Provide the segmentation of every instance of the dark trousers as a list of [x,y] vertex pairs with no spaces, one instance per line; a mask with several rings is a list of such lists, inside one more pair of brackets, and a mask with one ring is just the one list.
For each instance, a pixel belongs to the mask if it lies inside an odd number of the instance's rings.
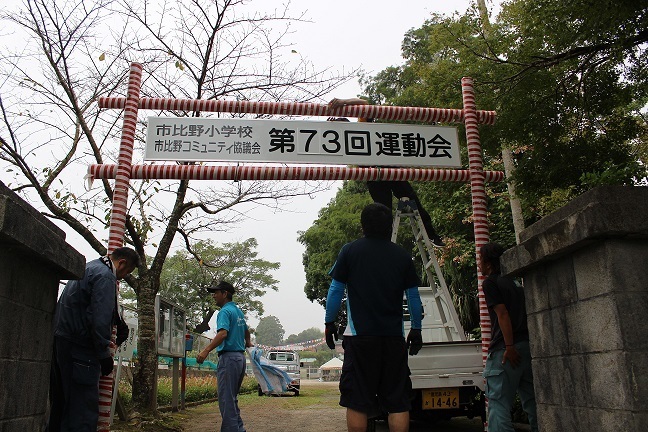
[[245,375],[246,363],[245,353],[239,352],[225,352],[219,354],[217,370],[217,381],[219,409],[222,417],[221,432],[245,432],[245,428],[240,414],[240,410],[238,404],[238,393],[240,389]]
[[385,205],[392,210],[392,194],[398,199],[406,197],[415,202],[423,223],[428,235],[431,239],[438,236],[433,226],[430,215],[423,207],[416,193],[408,181],[368,181],[367,186],[373,201]]
[[94,350],[85,347],[81,347],[67,340],[55,337],[50,382],[50,416],[46,432],[97,432],[100,366],[99,362],[95,357]]

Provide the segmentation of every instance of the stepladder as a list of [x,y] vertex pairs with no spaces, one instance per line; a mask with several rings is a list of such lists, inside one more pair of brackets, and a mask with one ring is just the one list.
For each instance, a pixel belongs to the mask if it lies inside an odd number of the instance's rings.
[[428,305],[423,305],[433,309],[423,313],[432,313],[435,318],[433,329],[441,332],[440,336],[447,341],[466,341],[466,336],[460,322],[437,258],[437,252],[428,235],[415,202],[405,197],[399,200],[392,227],[392,242],[397,243],[398,234],[401,223],[405,220],[411,229],[421,261],[422,267],[429,286],[433,294],[433,301]]

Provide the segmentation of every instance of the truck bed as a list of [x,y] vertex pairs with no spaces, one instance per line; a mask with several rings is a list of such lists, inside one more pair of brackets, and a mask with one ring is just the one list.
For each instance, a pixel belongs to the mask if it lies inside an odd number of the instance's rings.
[[451,342],[430,342],[424,343],[422,348],[416,356],[409,356],[408,361],[413,389],[426,389],[475,386],[483,391],[485,387],[482,375],[483,370],[481,341],[453,341]]

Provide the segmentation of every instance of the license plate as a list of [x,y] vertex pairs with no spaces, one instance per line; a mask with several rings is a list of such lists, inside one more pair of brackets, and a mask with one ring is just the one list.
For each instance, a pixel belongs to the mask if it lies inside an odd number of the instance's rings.
[[422,409],[426,410],[439,409],[450,409],[459,408],[459,389],[447,388],[445,389],[426,389],[422,390]]

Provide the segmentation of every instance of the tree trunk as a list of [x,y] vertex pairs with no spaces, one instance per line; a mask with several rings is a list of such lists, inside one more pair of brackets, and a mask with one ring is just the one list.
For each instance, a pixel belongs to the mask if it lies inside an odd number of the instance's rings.
[[155,298],[159,288],[159,278],[148,274],[139,280],[139,291],[137,295],[138,313],[138,350],[133,379],[133,401],[138,411],[155,415],[157,407],[157,349],[155,315]]
[[512,155],[512,151],[510,147],[506,146],[502,146],[502,157],[507,183],[512,214],[513,223],[516,240],[516,243],[519,244],[519,234],[525,227],[521,204],[519,199],[516,194],[515,184],[512,178],[512,176],[516,170]]
[[[511,180],[516,168],[513,160],[511,148],[503,144],[501,150],[508,190],[516,241],[519,245],[519,234],[524,228],[524,221],[521,204],[516,194],[515,183]],[[482,29],[487,39],[490,35],[491,27],[485,0],[477,0],[478,9],[482,23]]]
[[203,318],[202,322],[195,327],[194,332],[200,334],[210,330],[210,327],[209,322],[213,316],[215,312],[215,311],[210,309],[203,317]]

